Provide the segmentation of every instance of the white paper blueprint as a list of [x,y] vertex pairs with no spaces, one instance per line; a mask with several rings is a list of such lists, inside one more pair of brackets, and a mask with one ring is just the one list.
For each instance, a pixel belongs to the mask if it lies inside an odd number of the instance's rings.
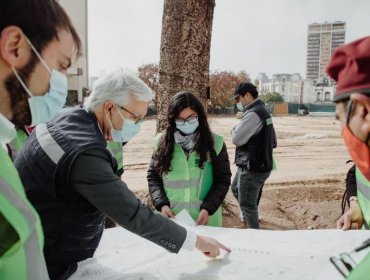
[[[128,279],[157,280],[190,279],[194,280],[241,279],[265,279],[269,280],[288,279],[343,279],[329,261],[329,257],[346,251],[350,251],[370,237],[369,231],[314,230],[271,231],[265,230],[248,230],[199,226],[191,229],[199,234],[214,237],[232,249],[231,253],[223,254],[216,259],[209,259],[197,251],[182,251],[178,254],[172,254],[158,246],[135,235],[121,228],[117,228],[106,230],[94,258],[80,263],[77,272],[70,278],[74,280]],[[358,261],[370,250],[365,250],[362,254],[357,255]]]

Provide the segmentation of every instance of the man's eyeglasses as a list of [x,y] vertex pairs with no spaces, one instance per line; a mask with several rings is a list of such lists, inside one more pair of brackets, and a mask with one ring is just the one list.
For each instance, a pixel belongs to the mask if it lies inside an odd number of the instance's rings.
[[118,107],[124,111],[125,111],[133,116],[135,120],[135,124],[137,124],[143,122],[145,117],[140,117],[142,116],[133,113],[125,108],[121,106],[117,105]]
[[198,116],[191,116],[185,119],[179,118],[178,117],[175,121],[176,124],[181,126],[182,125],[186,124],[184,123],[186,122],[190,124],[191,124],[195,123],[198,119]]

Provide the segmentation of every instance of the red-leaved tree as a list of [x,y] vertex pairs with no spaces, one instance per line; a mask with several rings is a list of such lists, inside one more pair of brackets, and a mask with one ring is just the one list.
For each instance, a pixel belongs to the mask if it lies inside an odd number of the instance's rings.
[[240,71],[239,73],[235,73],[231,71],[217,71],[210,74],[210,81],[209,83],[211,91],[210,105],[214,108],[214,107],[219,106],[223,108],[234,105],[230,99],[234,92],[236,85],[241,82],[249,82],[250,80],[249,75],[244,71]]
[[157,96],[159,85],[159,68],[158,64],[154,63],[150,63],[152,64],[145,64],[141,65],[138,69],[138,74],[139,78],[143,80],[153,91],[155,94],[154,102],[156,106],[157,104]]

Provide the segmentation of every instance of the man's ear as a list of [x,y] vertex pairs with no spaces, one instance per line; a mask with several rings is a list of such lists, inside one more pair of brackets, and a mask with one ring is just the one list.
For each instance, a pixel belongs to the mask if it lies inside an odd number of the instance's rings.
[[17,68],[22,68],[29,61],[31,53],[31,49],[27,42],[24,34],[20,28],[16,26],[8,26],[3,29],[0,35],[0,56],[9,66]]
[[113,110],[115,106],[114,107],[114,103],[109,100],[105,102],[104,101],[103,107],[103,111],[106,112],[112,113]]

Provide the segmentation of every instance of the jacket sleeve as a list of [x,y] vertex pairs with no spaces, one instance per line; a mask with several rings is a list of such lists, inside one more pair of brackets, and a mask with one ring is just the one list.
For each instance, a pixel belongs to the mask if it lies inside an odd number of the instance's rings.
[[180,250],[186,238],[187,233],[186,229],[178,225],[169,219],[155,213],[147,206],[139,201],[122,180],[114,174],[109,157],[104,151],[97,149],[91,149],[78,156],[73,165],[70,175],[70,184],[86,199],[95,207],[104,213],[121,226],[130,231],[166,249],[171,252],[176,253]]
[[243,117],[240,122],[240,123],[233,127],[233,128],[231,132],[231,137],[232,143],[238,147],[243,145],[247,143],[253,136],[259,133],[262,129],[264,124],[260,117],[254,112],[247,112]]
[[277,138],[275,129],[273,126],[273,149],[277,148]]
[[352,196],[357,196],[357,190],[356,177],[355,173],[356,171],[356,167],[354,164],[348,171],[345,181],[346,183],[347,199],[349,204],[349,198]]
[[155,153],[153,153],[152,157],[147,174],[149,193],[154,206],[157,211],[161,211],[162,206],[166,205],[170,206],[170,203],[164,189],[163,180],[156,167],[155,166],[156,162]]
[[231,174],[230,163],[225,142],[219,154],[212,159],[213,173],[213,184],[211,188],[200,207],[200,208],[207,210],[210,215],[213,215],[216,211],[221,205],[224,200],[229,188],[231,181]]

